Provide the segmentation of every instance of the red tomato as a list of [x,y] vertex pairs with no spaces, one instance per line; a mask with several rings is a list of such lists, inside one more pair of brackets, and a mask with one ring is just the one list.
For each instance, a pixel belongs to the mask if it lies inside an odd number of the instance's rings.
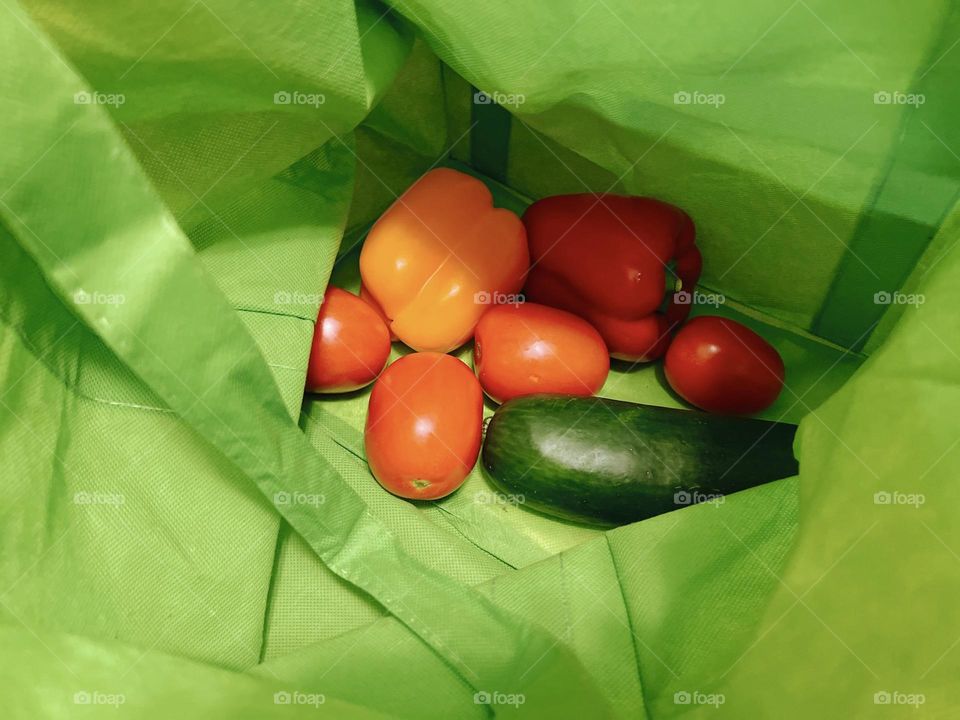
[[391,349],[389,331],[374,309],[358,297],[342,289],[332,286],[327,289],[316,324],[308,366],[306,387],[309,392],[327,393],[344,392],[358,389],[372,382],[385,366]]
[[373,475],[384,488],[400,497],[425,500],[441,498],[451,493],[461,485],[475,464],[480,449],[483,408],[482,393],[479,383],[467,365],[450,355],[424,351],[404,356],[389,366],[375,383],[370,398],[365,430],[365,445],[367,460]]
[[483,315],[475,330],[474,363],[481,385],[488,396],[498,403],[515,397],[537,393],[552,393],[586,396],[596,393],[602,386],[609,372],[610,356],[600,334],[586,321],[568,312],[533,303],[525,303],[517,305],[497,305]]
[[667,350],[664,367],[666,378],[673,389],[688,402],[706,411],[722,414],[751,414],[766,409],[776,400],[783,386],[785,371],[783,362],[777,351],[759,335],[743,325],[732,320],[715,316],[698,316],[682,326]]

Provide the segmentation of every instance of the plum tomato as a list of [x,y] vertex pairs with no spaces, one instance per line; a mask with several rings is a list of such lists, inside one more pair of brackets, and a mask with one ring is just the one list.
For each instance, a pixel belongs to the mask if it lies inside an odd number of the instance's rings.
[[426,500],[441,498],[456,490],[474,467],[481,443],[483,407],[482,389],[468,366],[453,356],[432,352],[421,352],[405,356],[392,363],[376,381],[370,396],[364,436],[367,461],[374,477],[389,492],[404,498]]
[[348,392],[368,385],[381,373],[388,359],[391,347],[389,330],[375,310],[360,298],[342,289],[331,286],[326,291],[316,324],[308,365],[306,387],[309,392],[324,393]]
[[681,327],[668,348],[664,363],[665,375],[671,387],[686,401],[706,411],[721,414],[752,414],[762,411],[774,403],[783,387],[785,372],[784,363],[776,349],[755,332],[736,321],[716,316],[698,316]]
[[499,403],[515,397],[539,393],[552,393],[585,396],[594,395],[604,384],[610,369],[610,357],[606,346],[598,331],[585,320],[563,310],[532,303],[523,303],[515,305],[497,305],[486,312],[478,323],[474,338],[474,365],[482,388],[490,398]]

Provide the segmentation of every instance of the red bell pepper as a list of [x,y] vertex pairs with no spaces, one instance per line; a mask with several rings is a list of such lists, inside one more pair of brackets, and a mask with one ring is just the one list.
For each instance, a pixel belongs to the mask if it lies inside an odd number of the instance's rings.
[[[672,330],[686,319],[691,307],[688,300],[699,278],[703,261],[695,242],[695,227],[689,216],[679,208],[652,198],[587,193],[547,197],[532,204],[524,215],[532,263],[525,286],[526,299],[576,313],[596,326],[613,357],[631,361],[651,361],[665,354]],[[680,286],[671,288],[669,303],[661,310],[666,288],[667,268],[671,262]]]

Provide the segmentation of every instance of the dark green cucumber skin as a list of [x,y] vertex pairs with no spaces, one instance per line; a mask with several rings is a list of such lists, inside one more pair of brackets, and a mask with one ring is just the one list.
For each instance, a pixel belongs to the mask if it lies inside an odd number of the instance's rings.
[[556,395],[533,395],[510,400],[498,408],[487,426],[481,458],[489,477],[503,492],[522,496],[529,507],[566,520],[604,525],[623,525],[683,507],[674,497],[677,492],[724,495],[797,474],[798,466],[792,451],[796,425],[754,419],[712,415],[697,411],[672,409],[593,397],[587,398]]

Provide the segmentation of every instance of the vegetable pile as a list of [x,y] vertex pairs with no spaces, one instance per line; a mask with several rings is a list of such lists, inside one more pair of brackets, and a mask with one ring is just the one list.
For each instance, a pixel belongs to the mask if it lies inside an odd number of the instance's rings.
[[[628,523],[796,473],[792,425],[733,416],[759,413],[777,401],[786,374],[780,354],[758,334],[729,318],[701,315],[687,321],[702,264],[692,219],[678,207],[650,198],[588,193],[548,197],[534,202],[521,218],[494,205],[490,191],[480,179],[442,167],[424,174],[373,224],[360,254],[361,296],[331,286],[321,306],[308,365],[307,391],[319,393],[349,392],[372,384],[364,435],[366,456],[372,475],[388,492],[412,500],[437,500],[455,491],[471,472],[483,447],[482,463],[491,481],[504,491],[523,495],[532,509],[572,521],[605,525]],[[595,397],[607,381],[612,359],[644,364],[663,358],[665,379],[681,399],[706,412],[653,407]],[[449,353],[473,340],[473,370]],[[483,435],[483,394],[499,406]],[[415,351],[387,365],[395,339]]]

